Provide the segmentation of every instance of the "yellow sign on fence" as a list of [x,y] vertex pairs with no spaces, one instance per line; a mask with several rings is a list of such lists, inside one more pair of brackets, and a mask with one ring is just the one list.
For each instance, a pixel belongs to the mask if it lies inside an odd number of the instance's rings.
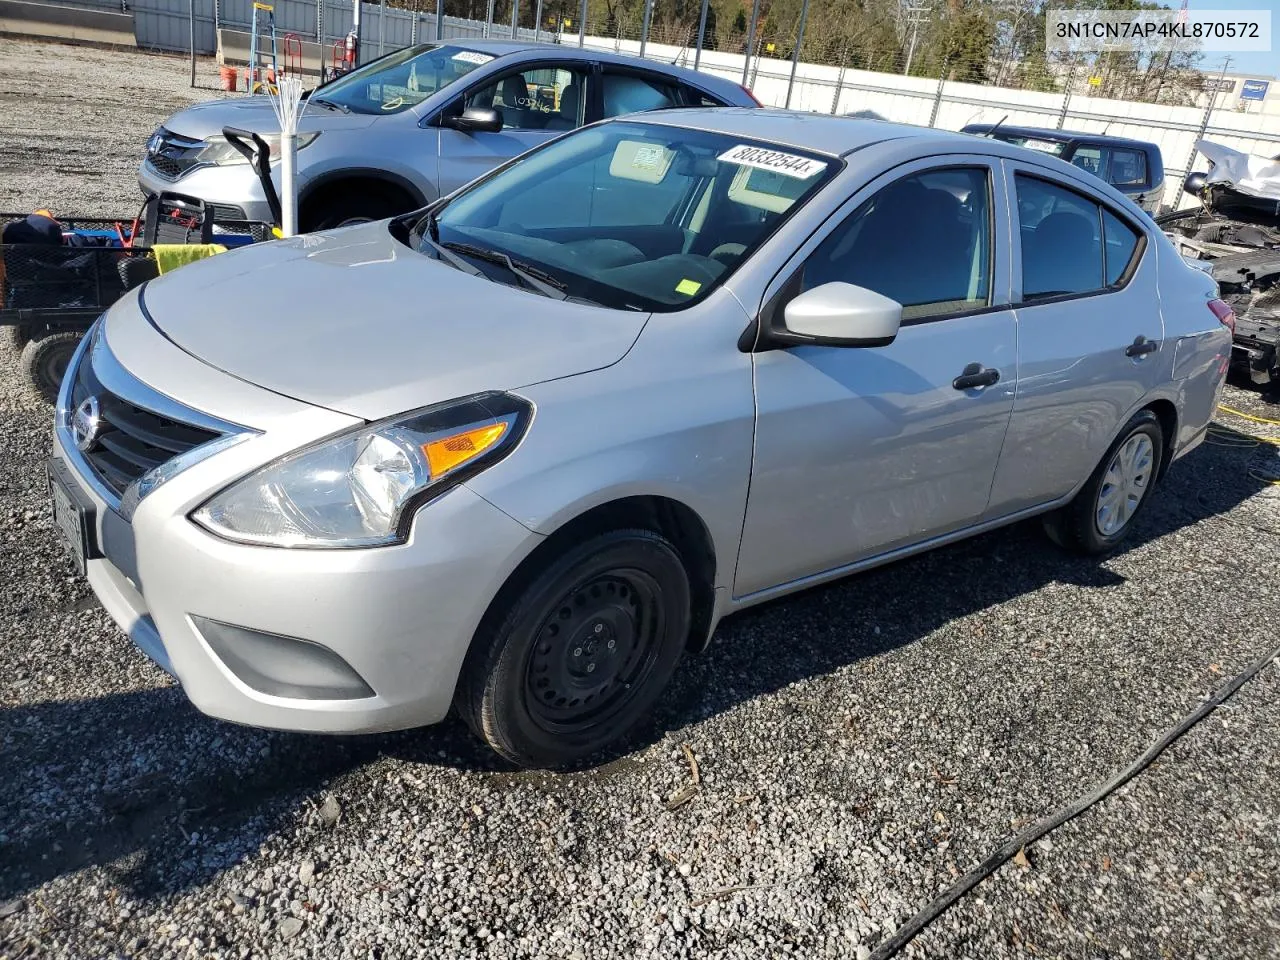
[[1100,87],[1102,83],[1102,77],[1097,75],[1088,77],[1088,85],[1092,87]]

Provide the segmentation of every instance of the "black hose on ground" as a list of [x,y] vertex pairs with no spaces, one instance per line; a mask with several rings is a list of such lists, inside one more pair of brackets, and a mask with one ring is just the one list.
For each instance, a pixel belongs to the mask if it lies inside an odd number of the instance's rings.
[[1152,745],[1132,763],[1107,781],[1016,835],[918,913],[871,953],[870,960],[889,960],[962,897],[1027,846],[1091,807],[1131,780],[1153,762],[1163,751],[1226,701],[1270,663],[1280,657],[1279,645],[1222,686]]

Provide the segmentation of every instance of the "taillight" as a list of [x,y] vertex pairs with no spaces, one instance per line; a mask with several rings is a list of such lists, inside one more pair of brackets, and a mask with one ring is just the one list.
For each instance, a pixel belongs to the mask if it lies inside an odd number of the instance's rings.
[[1234,336],[1236,325],[1236,317],[1232,308],[1227,303],[1220,299],[1214,298],[1207,303],[1209,309],[1215,316],[1221,324],[1225,326]]
[[740,84],[738,85],[757,106],[763,106],[763,105],[749,88],[744,85]]

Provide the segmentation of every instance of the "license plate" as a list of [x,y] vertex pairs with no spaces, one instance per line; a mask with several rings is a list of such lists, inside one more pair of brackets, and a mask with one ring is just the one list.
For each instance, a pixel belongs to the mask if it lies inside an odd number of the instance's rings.
[[53,506],[54,522],[78,572],[84,574],[86,560],[96,558],[97,554],[94,544],[94,507],[77,488],[68,473],[68,469],[62,460],[54,458],[47,463]]

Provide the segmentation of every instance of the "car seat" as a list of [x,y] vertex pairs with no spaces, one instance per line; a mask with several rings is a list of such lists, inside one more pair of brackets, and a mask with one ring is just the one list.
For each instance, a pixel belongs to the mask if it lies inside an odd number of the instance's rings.
[[1079,211],[1058,211],[1042,219],[1023,246],[1023,296],[1047,295],[1093,290],[1102,288],[1102,256],[1096,223]]

